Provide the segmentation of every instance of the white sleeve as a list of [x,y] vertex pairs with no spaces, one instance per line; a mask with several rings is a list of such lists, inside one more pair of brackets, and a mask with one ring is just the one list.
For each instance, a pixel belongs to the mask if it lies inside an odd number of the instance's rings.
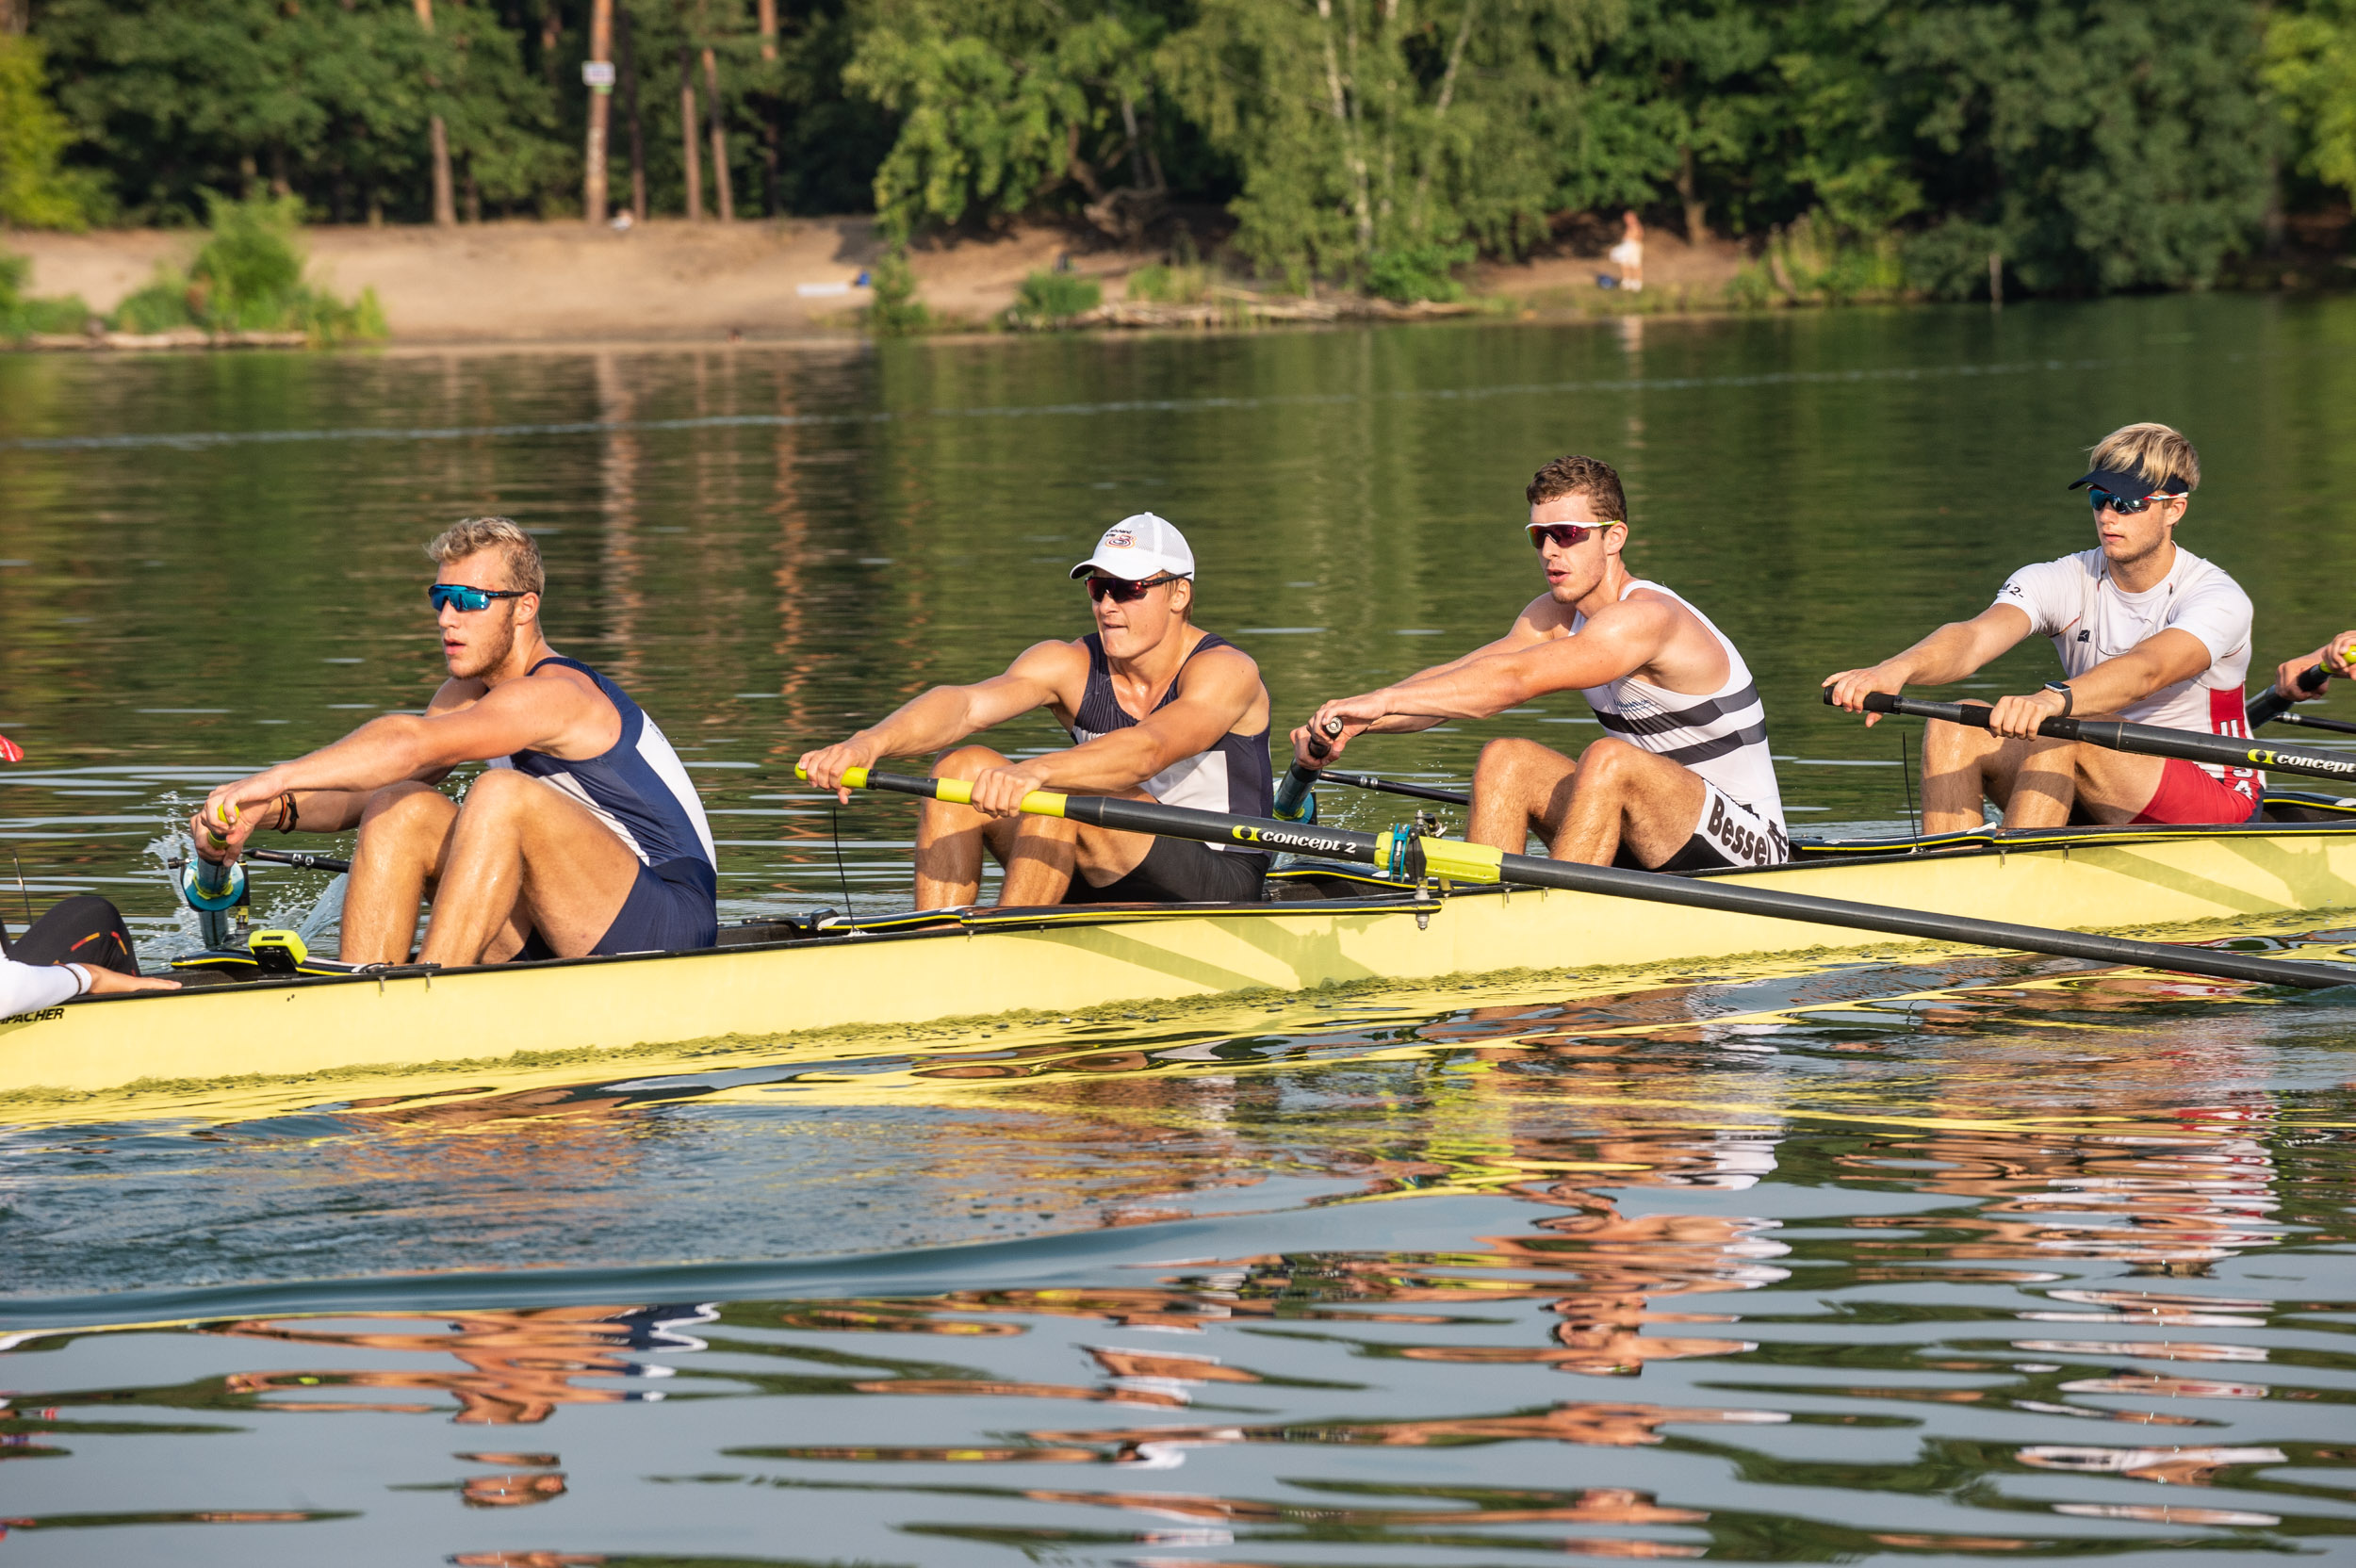
[[2084,569],[2073,556],[2025,565],[2013,572],[1996,596],[1993,604],[2017,607],[2029,616],[2033,633],[2049,638],[2068,629],[2082,613],[2083,596],[2075,591]]
[[2200,639],[2211,654],[2213,663],[2228,662],[2237,655],[2247,655],[2252,636],[2254,607],[2246,594],[2231,578],[2220,571],[2207,573],[2190,591],[2180,596],[2168,622],[2168,629],[2186,630]]
[[31,965],[0,958],[0,1019],[53,1006],[77,996],[81,988],[80,979],[71,968],[54,965]]

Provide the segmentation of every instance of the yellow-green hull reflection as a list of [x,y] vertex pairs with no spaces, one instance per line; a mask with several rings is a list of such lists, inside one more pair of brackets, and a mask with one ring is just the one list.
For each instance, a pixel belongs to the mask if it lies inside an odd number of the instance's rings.
[[[295,979],[85,1003],[0,1021],[0,1094],[28,1101],[143,1085],[183,1102],[239,1081],[429,1073],[445,1068],[525,1080],[633,1048],[762,1043],[773,1057],[780,1037],[915,1026],[1010,1014],[1034,1018],[1241,993],[1298,993],[1374,981],[1422,982],[1517,971],[1562,979],[1668,965],[1683,980],[1723,978],[1734,964],[1925,947],[1837,929],[1570,893],[1491,889],[1442,896],[1294,903],[1202,911],[1080,909],[973,916],[956,924],[702,952],[396,975]],[[2307,921],[2356,908],[2356,829],[2331,824],[2255,828],[2059,834],[1958,853],[1831,859],[1735,875],[1762,887],[2030,924],[2213,938],[2257,923]],[[812,1038],[812,1062],[847,1050],[874,1055],[873,1036],[861,1042]]]

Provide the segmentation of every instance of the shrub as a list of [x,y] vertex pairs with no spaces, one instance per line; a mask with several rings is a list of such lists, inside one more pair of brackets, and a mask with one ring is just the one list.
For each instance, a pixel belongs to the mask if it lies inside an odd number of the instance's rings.
[[24,292],[32,269],[29,258],[0,253],[0,339],[20,339],[31,333],[57,334],[79,333],[84,329],[90,313],[79,296],[34,297]]
[[1451,302],[1462,299],[1465,290],[1451,270],[1472,260],[1476,250],[1470,243],[1451,245],[1425,243],[1374,252],[1368,267],[1368,288],[1377,296],[1403,305],[1424,301]]
[[867,313],[868,325],[877,335],[906,335],[924,332],[931,325],[928,308],[916,298],[916,283],[904,253],[896,248],[887,253],[872,270],[872,301]]
[[1198,265],[1168,265],[1155,264],[1139,269],[1127,278],[1125,298],[1136,302],[1181,305],[1200,303],[1209,295],[1210,282],[1207,270]]
[[382,339],[389,333],[380,302],[371,287],[349,303],[304,282],[304,260],[299,238],[301,203],[292,197],[234,201],[207,193],[211,234],[185,270],[162,264],[149,283],[119,302],[111,321],[118,330],[147,335],[193,326],[211,332],[303,332],[316,342]]
[[1023,280],[1016,302],[1008,313],[1010,322],[1016,326],[1039,327],[1061,325],[1100,305],[1103,290],[1095,280],[1062,271],[1035,271]]

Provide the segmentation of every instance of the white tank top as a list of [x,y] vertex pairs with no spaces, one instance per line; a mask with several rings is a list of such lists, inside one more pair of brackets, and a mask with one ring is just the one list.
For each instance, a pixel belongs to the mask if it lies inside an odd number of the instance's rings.
[[[1640,580],[1629,582],[1619,597],[1643,590],[1662,595],[1690,612],[1717,642],[1728,663],[1726,681],[1707,697],[1671,692],[1631,676],[1581,692],[1601,724],[1612,735],[1684,766],[1780,828],[1784,819],[1764,722],[1763,705],[1745,663],[1730,640],[1690,602],[1657,583]],[[1584,614],[1574,617],[1574,635],[1587,624]]]

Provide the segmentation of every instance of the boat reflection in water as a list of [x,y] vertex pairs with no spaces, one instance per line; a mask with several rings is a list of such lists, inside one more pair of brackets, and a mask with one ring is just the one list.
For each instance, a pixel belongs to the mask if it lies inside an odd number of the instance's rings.
[[[630,1537],[764,1561],[789,1528],[794,1560],[1308,1562],[1496,1562],[1498,1553],[1746,1559],[2295,1548],[2350,1536],[2348,1301],[2302,1282],[2351,1239],[2346,1104],[2327,1015],[2225,987],[1987,961],[1926,972],[1854,972],[1415,1014],[1366,1004],[1296,1028],[1205,1039],[1142,1020],[1115,1038],[978,1046],[878,1062],[866,1076],[724,1073],[340,1106],[311,1167],[362,1184],[448,1164],[475,1194],[513,1180],[495,1222],[525,1227],[536,1175],[548,1225],[611,1224],[612,1178],[646,1202],[720,1117],[803,1138],[859,1107],[939,1106],[892,1151],[902,1190],[999,1205],[968,1234],[1023,1217],[1023,1251],[938,1254],[960,1286],[746,1289],[721,1302],[434,1310],[409,1281],[399,1309],[216,1318],[162,1333],[253,1364],[163,1386],[70,1382],[43,1366],[88,1366],[116,1330],[25,1335],[0,1363],[23,1385],[7,1440],[117,1504],[24,1511],[12,1530],[306,1522],[307,1552],[352,1520],[441,1501],[401,1527],[455,1561],[512,1568],[646,1560],[577,1545]],[[168,1508],[149,1467],[172,1436],[75,1436],[163,1411],[237,1415],[255,1443],[299,1413],[311,1442],[372,1444],[374,1486],[296,1509],[284,1489],[208,1472],[209,1511]],[[536,1451],[446,1448],[446,1425],[533,1427]],[[776,1086],[808,1089],[801,1119],[777,1120]],[[542,1534],[469,1535],[511,1515]]]

